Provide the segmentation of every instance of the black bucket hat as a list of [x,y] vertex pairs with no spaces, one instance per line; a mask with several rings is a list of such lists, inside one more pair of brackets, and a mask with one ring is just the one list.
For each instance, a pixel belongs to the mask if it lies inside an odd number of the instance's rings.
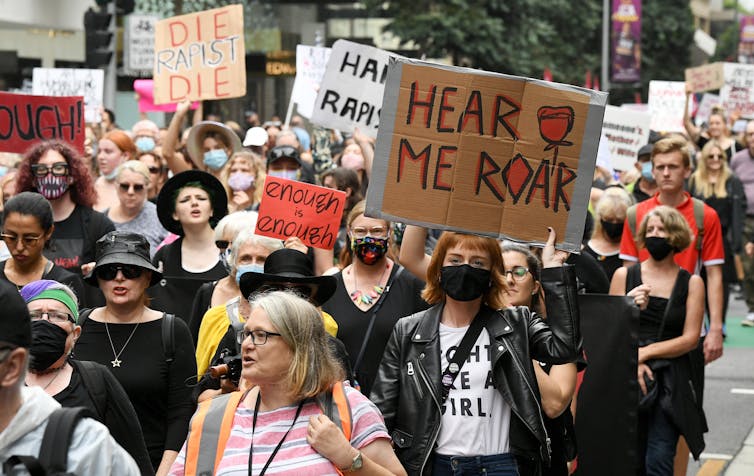
[[190,170],[176,174],[163,185],[156,202],[159,220],[165,229],[177,235],[183,236],[184,232],[180,223],[172,217],[175,210],[175,193],[189,183],[197,182],[209,193],[213,211],[210,221],[210,225],[213,229],[219,220],[227,214],[227,193],[220,181],[209,173],[197,170]]
[[150,245],[144,236],[135,233],[122,231],[114,231],[108,233],[96,242],[95,255],[96,264],[90,273],[83,279],[88,283],[94,286],[99,286],[96,274],[97,269],[106,265],[113,264],[134,265],[152,272],[150,287],[162,280],[162,273],[150,262]]
[[266,285],[288,285],[309,287],[309,301],[316,306],[320,306],[334,294],[338,283],[334,276],[315,276],[312,261],[308,255],[296,250],[284,248],[275,251],[268,256],[264,265],[264,273],[247,272],[241,276],[239,285],[242,295],[248,298],[251,294]]

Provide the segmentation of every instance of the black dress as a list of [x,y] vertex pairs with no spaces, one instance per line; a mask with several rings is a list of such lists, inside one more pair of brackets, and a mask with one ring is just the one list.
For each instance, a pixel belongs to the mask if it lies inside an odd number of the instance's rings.
[[[185,384],[196,379],[196,363],[193,344],[186,324],[179,319],[175,319],[174,339],[175,353],[173,362],[167,363],[162,340],[162,319],[136,324],[108,324],[109,337],[104,323],[88,319],[81,322],[82,331],[75,348],[76,359],[94,361],[106,366],[120,383],[126,392],[139,418],[148,452],[154,469],[158,467],[165,450],[180,451],[187,434],[190,419],[195,409],[191,396],[191,389]],[[110,338],[117,353],[122,350],[120,367],[113,367],[114,356]]]
[[[150,304],[151,308],[176,315],[187,322],[191,319],[193,301],[201,286],[205,283],[221,279],[228,274],[220,260],[212,268],[207,271],[195,273],[184,270],[182,266],[182,254],[181,249],[182,237],[158,250],[153,259],[154,265],[162,269],[163,275],[161,282],[150,288],[148,293],[152,300]],[[217,254],[217,250],[213,248],[212,253]]]
[[335,275],[337,282],[337,288],[333,296],[322,306],[323,310],[331,315],[338,324],[337,338],[342,341],[349,355],[363,394],[369,395],[386,345],[395,324],[400,318],[428,308],[429,306],[420,296],[424,283],[404,270],[396,279],[399,266],[394,265],[389,280],[393,281],[379,310],[359,368],[354,368],[375,308],[364,311],[356,306],[347,292],[341,271]]

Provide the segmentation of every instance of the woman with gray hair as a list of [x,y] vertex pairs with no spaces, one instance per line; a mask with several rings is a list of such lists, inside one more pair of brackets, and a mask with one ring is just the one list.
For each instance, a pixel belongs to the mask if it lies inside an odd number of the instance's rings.
[[[252,227],[241,231],[234,236],[228,259],[229,275],[216,282],[211,294],[210,307],[198,319],[193,315],[189,326],[192,331],[196,328],[196,349],[198,375],[202,375],[207,369],[220,341],[230,325],[236,322],[241,322],[249,313],[248,301],[242,299],[238,281],[241,275],[247,272],[263,272],[265,259],[274,251],[283,248],[283,243],[276,239],[255,235]],[[195,301],[195,311],[202,308],[203,304],[198,304],[199,295]],[[199,292],[206,291],[212,283],[206,283]],[[225,228],[232,228],[230,221]],[[243,221],[242,216],[238,221]]]
[[[328,348],[326,333],[318,311],[312,304],[292,293],[277,291],[259,295],[250,301],[251,313],[238,337],[242,347],[242,379],[253,388],[242,393],[236,392],[224,398],[206,401],[194,417],[189,436],[169,474],[175,476],[209,471],[219,475],[236,474],[242,469],[250,474],[307,472],[307,474],[332,475],[358,470],[363,475],[406,475],[391,447],[389,437],[378,409],[361,393],[340,383],[343,377],[341,370]],[[340,417],[341,428],[322,413],[333,405],[322,404],[321,395],[326,395],[339,403],[347,403],[349,425]],[[223,424],[218,439],[201,434],[219,423],[232,420],[230,425]],[[209,453],[212,458],[202,458]]]
[[160,223],[157,213],[155,204],[147,200],[148,191],[151,181],[149,168],[139,160],[130,160],[117,167],[115,178],[118,202],[110,208],[105,210],[104,214],[114,223],[116,230],[133,232],[143,235],[150,244],[150,256],[153,257],[159,244],[167,237],[168,233]]

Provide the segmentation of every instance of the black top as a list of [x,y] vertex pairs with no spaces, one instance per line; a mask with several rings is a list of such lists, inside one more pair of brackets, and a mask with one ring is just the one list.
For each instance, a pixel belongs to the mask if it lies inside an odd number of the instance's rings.
[[592,256],[598,263],[601,266],[607,277],[608,281],[611,281],[614,272],[622,266],[622,261],[619,255],[619,251],[617,251],[613,254],[609,255],[603,255],[594,250],[588,243],[582,250],[583,252]]
[[[69,361],[74,369],[68,386],[53,397],[63,407],[75,407],[82,406],[88,408],[98,421],[107,426],[110,433],[119,445],[123,447],[136,461],[142,475],[150,475],[155,473],[148,455],[141,428],[138,422],[136,413],[121,385],[108,369],[102,365],[92,362],[87,363],[95,370],[93,381],[98,388],[88,390],[80,373],[81,363],[75,360]],[[101,399],[100,408],[94,403],[98,395]],[[102,415],[100,409],[104,410]]]
[[[207,271],[198,273],[188,272],[182,268],[182,254],[181,249],[182,237],[174,242],[159,249],[153,259],[154,265],[162,269],[163,275],[161,282],[149,289],[148,293],[152,299],[150,307],[154,309],[173,314],[187,321],[192,314],[192,306],[194,298],[203,284],[208,282],[216,281],[228,275],[222,263],[218,260],[214,267]],[[217,252],[213,246],[212,253],[217,256]]]
[[[671,294],[673,302],[665,319],[662,335],[658,336],[661,327],[664,314],[668,303],[668,299],[649,295],[648,307],[640,312],[639,329],[639,341],[641,346],[654,342],[666,340],[682,335],[686,316],[686,302],[688,294],[688,286],[690,275],[685,269],[680,268]],[[641,273],[641,264],[637,263],[628,269],[626,280],[626,293],[642,284]]]
[[[75,293],[79,301],[79,307],[86,307],[87,303],[85,297],[84,284],[80,276],[72,273],[60,267],[53,264],[49,271],[43,274],[41,279],[53,280],[66,285]],[[9,282],[21,290],[16,283],[11,282],[4,272],[6,262],[0,262],[0,279],[2,279]]]
[[609,293],[610,283],[606,274],[603,269],[594,257],[587,253],[571,254],[565,262],[575,266],[575,273],[577,278],[579,290],[588,293],[592,293],[605,294]]
[[641,190],[640,186],[640,182],[645,179],[641,177],[634,182],[632,192],[631,192],[636,203],[639,203],[652,197],[648,194]]
[[[167,364],[162,339],[162,319],[136,324],[108,324],[112,343],[121,360],[120,367],[112,367],[114,356],[104,323],[88,319],[81,323],[82,332],[75,349],[77,359],[99,362],[106,366],[123,386],[137,413],[152,464],[157,469],[164,450],[179,451],[186,437],[190,419],[194,411],[190,388],[185,384],[196,377],[196,363],[193,344],[186,324],[179,319],[175,319],[175,331],[174,335],[175,355],[172,363]],[[133,331],[133,336],[124,349],[124,345]]]
[[[428,304],[419,297],[425,284],[406,271],[402,272],[398,278],[394,279],[398,266],[392,268],[390,279],[395,281],[391,285],[378,312],[360,367],[355,370],[363,394],[369,395],[386,345],[395,324],[400,318],[428,308]],[[323,310],[331,315],[338,324],[337,337],[343,342],[351,360],[351,365],[355,366],[374,308],[364,311],[356,306],[346,290],[341,272],[335,275],[337,279],[337,288],[333,296],[322,306]]]
[[191,312],[188,316],[188,324],[191,335],[195,344],[198,342],[198,336],[202,320],[205,313],[210,309],[213,292],[217,284],[217,281],[213,281],[202,284],[199,288],[193,300]]

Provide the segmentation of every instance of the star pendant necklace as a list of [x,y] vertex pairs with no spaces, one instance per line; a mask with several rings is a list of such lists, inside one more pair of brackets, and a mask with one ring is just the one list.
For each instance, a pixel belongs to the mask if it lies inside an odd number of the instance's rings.
[[115,358],[111,362],[113,368],[117,367],[121,367],[122,362],[119,358],[122,354],[126,348],[141,323],[141,318],[143,318],[143,312],[139,321],[131,332],[129,336],[119,352],[116,352],[109,330],[107,319],[103,316],[104,321],[107,335],[114,357]]

